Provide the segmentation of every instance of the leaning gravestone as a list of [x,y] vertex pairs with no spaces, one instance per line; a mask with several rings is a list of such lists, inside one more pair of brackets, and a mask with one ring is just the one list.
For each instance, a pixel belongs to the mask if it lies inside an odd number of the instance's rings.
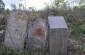
[[30,24],[28,32],[28,46],[29,50],[36,52],[37,51],[45,51],[46,43],[47,29],[46,24],[46,20],[42,19],[43,18],[39,18],[34,20],[30,23]]
[[68,32],[68,28],[65,21],[63,16],[50,16],[48,17],[49,23],[49,50],[51,55],[67,55],[67,44]]
[[4,45],[6,48],[15,49],[21,51],[22,51],[24,47],[24,42],[26,34],[26,29],[27,23],[28,19],[27,21],[28,17],[27,14],[25,12],[21,11],[16,11],[12,13],[10,13],[10,18],[9,16],[10,20],[9,18],[8,22],[5,35]]

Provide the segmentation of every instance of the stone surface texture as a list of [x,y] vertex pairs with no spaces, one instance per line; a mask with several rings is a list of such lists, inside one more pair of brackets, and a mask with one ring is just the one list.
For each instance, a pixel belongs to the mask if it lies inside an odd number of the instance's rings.
[[51,55],[67,55],[67,44],[68,32],[68,28],[65,21],[63,16],[50,16],[48,17],[49,23],[49,50]]
[[[18,50],[22,51],[24,47],[24,41],[26,36],[26,32],[27,20],[28,18],[26,14],[24,13],[26,12],[20,11],[17,12],[16,10],[15,12],[11,12],[10,15],[10,20],[9,18],[8,22],[5,35],[4,46],[7,48],[9,48]],[[24,17],[20,19],[20,17],[18,17],[19,13],[18,15],[19,12],[23,14],[25,17]],[[22,17],[22,16],[21,15],[21,17]]]
[[45,50],[46,42],[47,31],[46,22],[44,19],[40,18],[36,19],[32,22],[28,31],[29,35],[28,33],[28,46],[30,50],[36,51],[41,50]]

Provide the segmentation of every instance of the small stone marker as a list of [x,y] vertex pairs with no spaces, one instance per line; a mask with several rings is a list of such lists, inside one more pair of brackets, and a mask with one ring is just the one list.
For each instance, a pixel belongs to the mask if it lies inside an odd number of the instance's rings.
[[65,21],[63,16],[50,16],[48,17],[49,23],[49,50],[51,55],[67,55],[67,44],[68,32],[68,28]]
[[46,25],[46,21],[44,20],[45,19],[39,18],[35,20],[31,23],[30,24],[32,25],[30,25],[28,33],[29,33],[28,36],[28,46],[29,50],[31,50],[36,52],[37,51],[41,51],[39,50],[43,51],[44,50],[45,52],[46,43],[47,29]]
[[26,35],[26,29],[27,23],[28,19],[27,21],[28,18],[26,13],[22,11],[17,11],[19,12],[16,11],[12,13],[10,13],[10,20],[9,18],[6,30],[5,37],[4,45],[6,48],[15,49],[21,51],[23,50],[24,46],[24,42]]

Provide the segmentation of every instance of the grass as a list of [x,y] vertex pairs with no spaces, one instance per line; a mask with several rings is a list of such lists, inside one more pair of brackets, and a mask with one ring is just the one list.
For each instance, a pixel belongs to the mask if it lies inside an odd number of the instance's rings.
[[85,23],[83,26],[82,24],[79,28],[79,32],[83,34],[85,34]]
[[[11,51],[13,50],[6,50],[6,51],[5,55],[47,55],[40,52],[33,52],[28,50],[28,51],[19,52],[15,50]],[[0,43],[0,55],[2,55],[2,51],[3,45],[4,44]]]

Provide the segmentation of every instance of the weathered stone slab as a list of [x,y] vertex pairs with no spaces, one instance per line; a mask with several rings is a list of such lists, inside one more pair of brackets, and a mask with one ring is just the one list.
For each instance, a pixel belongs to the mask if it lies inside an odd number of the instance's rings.
[[67,55],[67,44],[68,32],[68,28],[65,21],[63,16],[50,16],[48,17],[49,23],[49,50],[51,55]]
[[16,11],[18,12],[14,12],[10,14],[10,20],[9,18],[8,22],[5,35],[4,46],[7,48],[14,49],[22,51],[24,47],[24,42],[26,34],[26,29],[27,23],[28,19],[27,21],[28,17],[23,11],[18,11],[20,12]]
[[43,50],[41,51],[45,50],[46,44],[46,39],[47,33],[46,20],[45,20],[41,18],[37,18],[39,19],[35,19],[34,22],[33,20],[31,24],[30,22],[30,26],[28,32],[29,33],[28,36],[28,44],[29,50],[36,51],[40,50],[38,51]]

